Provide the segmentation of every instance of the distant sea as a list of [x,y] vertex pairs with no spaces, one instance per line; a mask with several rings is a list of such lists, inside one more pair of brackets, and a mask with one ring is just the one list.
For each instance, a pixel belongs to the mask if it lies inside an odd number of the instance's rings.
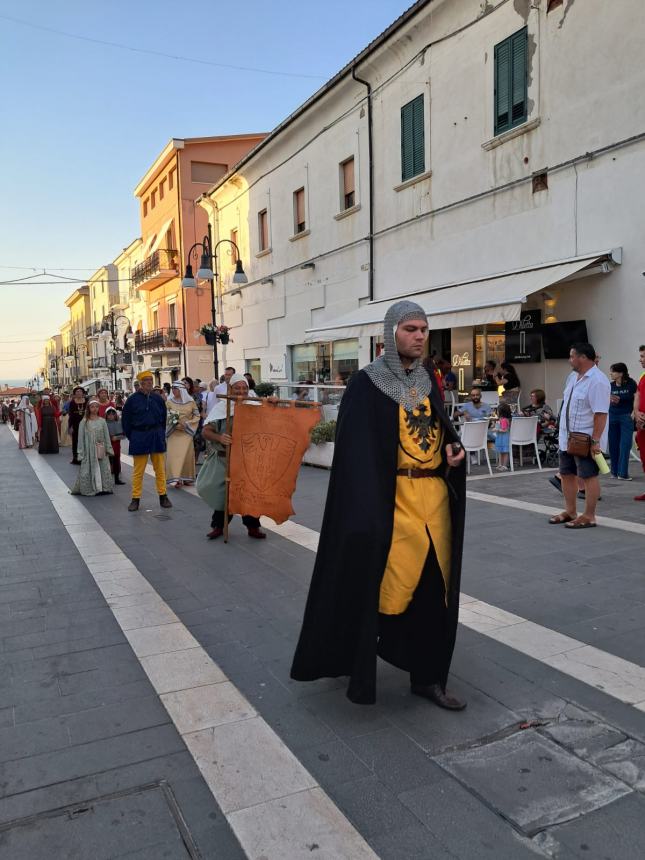
[[2,378],[4,379],[0,379],[0,390],[6,386],[10,388],[17,387],[25,387],[25,378],[11,379],[6,379]]

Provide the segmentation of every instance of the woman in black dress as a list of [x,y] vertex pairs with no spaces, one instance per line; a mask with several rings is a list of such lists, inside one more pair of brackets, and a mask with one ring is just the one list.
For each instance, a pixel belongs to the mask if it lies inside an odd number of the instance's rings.
[[69,432],[72,437],[73,458],[71,464],[80,465],[80,461],[78,458],[78,434],[80,424],[85,414],[86,402],[85,390],[79,386],[73,389],[68,411],[69,421]]
[[59,452],[59,442],[57,421],[60,414],[58,408],[57,401],[48,395],[44,393],[36,408],[36,413],[39,431],[39,445],[38,450],[39,454],[51,454]]

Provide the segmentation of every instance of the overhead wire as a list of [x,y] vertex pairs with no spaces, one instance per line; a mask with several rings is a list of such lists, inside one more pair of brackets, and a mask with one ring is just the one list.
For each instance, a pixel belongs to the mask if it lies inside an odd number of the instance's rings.
[[328,76],[315,74],[291,72],[230,64],[173,54],[152,49],[144,48],[69,32],[0,13],[0,19],[38,30],[77,40],[142,54],[151,55],[173,60],[231,70],[285,77],[324,80]]

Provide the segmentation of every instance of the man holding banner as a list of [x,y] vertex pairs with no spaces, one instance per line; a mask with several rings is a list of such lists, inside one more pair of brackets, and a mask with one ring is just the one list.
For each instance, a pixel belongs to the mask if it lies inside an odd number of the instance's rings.
[[235,514],[240,514],[249,536],[255,539],[266,539],[266,533],[260,528],[260,515],[268,516],[277,523],[284,522],[293,511],[291,500],[303,455],[309,443],[309,431],[320,419],[320,409],[312,408],[295,410],[293,403],[285,403],[272,398],[260,401],[249,388],[247,378],[235,373],[229,380],[229,395],[219,399],[206,418],[203,434],[209,449],[206,461],[200,471],[196,485],[197,493],[214,509],[208,538],[213,540],[225,535],[225,527]]

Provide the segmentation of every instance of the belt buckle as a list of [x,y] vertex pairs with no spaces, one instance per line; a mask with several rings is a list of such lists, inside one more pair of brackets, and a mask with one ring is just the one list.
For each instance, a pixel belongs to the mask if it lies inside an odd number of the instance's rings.
[[413,475],[412,476],[413,469],[409,468],[407,470],[407,477],[410,479],[412,479]]

